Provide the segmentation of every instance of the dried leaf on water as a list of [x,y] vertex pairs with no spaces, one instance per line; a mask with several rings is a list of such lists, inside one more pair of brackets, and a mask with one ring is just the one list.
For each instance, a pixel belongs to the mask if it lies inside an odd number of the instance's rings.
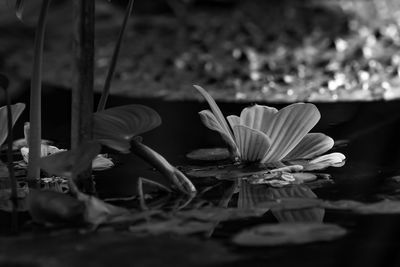
[[312,223],[281,223],[277,224],[267,224],[261,225],[242,231],[233,237],[233,242],[238,245],[243,246],[271,246],[280,245],[301,244],[322,241],[330,241],[344,236],[347,232],[344,228],[334,224]]

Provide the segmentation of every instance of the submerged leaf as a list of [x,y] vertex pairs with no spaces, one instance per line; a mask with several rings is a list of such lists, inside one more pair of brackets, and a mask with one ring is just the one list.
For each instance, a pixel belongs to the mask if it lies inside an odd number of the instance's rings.
[[345,229],[337,225],[332,224],[312,223],[281,223],[277,224],[270,224],[260,225],[250,229],[245,230],[234,236],[233,241],[235,244],[243,246],[270,246],[292,244],[301,244],[313,242],[334,240],[343,236],[348,232]]
[[130,147],[130,142],[132,138],[138,135],[151,130],[155,128],[161,124],[161,119],[157,112],[150,108],[142,105],[126,105],[107,109],[94,114],[94,127],[93,131],[94,139],[98,141],[102,144],[123,153],[129,153]]
[[191,152],[186,155],[186,157],[192,160],[211,161],[218,161],[228,159],[230,156],[228,149],[224,148],[211,148],[207,149],[198,149]]
[[64,151],[45,157],[41,158],[40,163],[40,167],[50,174],[54,174],[60,176],[69,177],[73,174],[78,174],[88,168],[92,162],[95,157],[99,154],[101,147],[97,142],[91,141],[83,144],[76,149],[68,151]]

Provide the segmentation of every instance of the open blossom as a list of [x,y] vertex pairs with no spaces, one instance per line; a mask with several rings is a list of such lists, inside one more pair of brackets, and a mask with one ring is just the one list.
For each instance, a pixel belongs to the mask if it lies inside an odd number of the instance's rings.
[[319,156],[332,148],[334,144],[333,139],[322,133],[308,133],[317,123],[321,116],[316,106],[308,103],[296,103],[288,106],[280,110],[268,106],[256,105],[243,109],[240,116],[232,115],[228,116],[226,121],[212,97],[201,87],[195,86],[198,91],[204,96],[210,105],[211,110],[204,110],[199,113],[204,124],[209,128],[220,133],[223,138],[228,144],[232,153],[243,161],[266,163],[295,160],[300,159],[308,159],[316,163],[330,166],[344,161],[345,157],[342,153],[332,153],[327,155]]

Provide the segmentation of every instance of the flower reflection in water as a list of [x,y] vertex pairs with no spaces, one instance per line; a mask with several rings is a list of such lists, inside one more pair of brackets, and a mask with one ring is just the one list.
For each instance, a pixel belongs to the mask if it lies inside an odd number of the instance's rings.
[[[243,181],[240,187],[237,208],[250,209],[257,208],[259,204],[266,202],[277,201],[281,199],[316,199],[317,195],[306,185],[295,185],[279,188],[275,188],[264,185],[256,185]],[[276,219],[280,222],[322,222],[324,217],[325,211],[323,208],[315,207],[310,208],[292,209],[287,209],[271,208],[271,212]]]

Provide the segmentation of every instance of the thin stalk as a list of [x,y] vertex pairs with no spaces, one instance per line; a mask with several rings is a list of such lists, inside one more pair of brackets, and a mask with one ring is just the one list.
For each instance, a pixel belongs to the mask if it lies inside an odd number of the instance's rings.
[[33,66],[31,82],[30,103],[30,121],[29,150],[29,161],[27,178],[30,185],[36,186],[37,180],[40,176],[40,169],[39,164],[41,153],[41,98],[42,76],[43,51],[45,31],[48,11],[51,0],[43,0],[40,12],[38,24],[36,29],[35,38],[34,51]]
[[9,95],[7,89],[5,90],[7,105],[7,125],[8,129],[7,146],[7,163],[11,185],[11,199],[13,207],[12,212],[12,219],[11,226],[13,234],[18,232],[18,213],[17,208],[18,208],[17,185],[17,181],[15,177],[14,171],[13,156],[13,136],[12,131],[13,125],[12,116],[11,103]]
[[7,77],[1,74],[0,73],[1,84],[0,86],[4,89],[6,101],[7,109],[7,127],[8,131],[7,142],[7,165],[9,174],[11,190],[12,213],[12,221],[11,223],[12,233],[18,233],[18,213],[17,209],[18,205],[17,192],[17,181],[15,177],[14,171],[13,158],[13,149],[12,151],[13,143],[13,136],[12,132],[13,124],[12,115],[11,102],[8,90],[9,81]]
[[[94,22],[95,0],[73,0],[74,30],[74,75],[75,79],[72,91],[71,118],[71,148],[74,149],[78,148],[82,142],[89,141],[92,139],[92,134],[93,122],[92,118],[93,114],[93,96],[94,74]],[[87,170],[78,175],[76,182],[79,189],[89,194],[94,194],[95,189],[91,174],[91,165]]]
[[117,63],[119,54],[125,31],[130,16],[132,12],[134,0],[130,0],[128,4],[127,8],[123,22],[113,53],[111,61],[106,78],[102,93],[100,100],[98,104],[97,111],[101,111],[105,109],[106,104],[109,94],[111,82],[115,71],[116,63]]
[[132,147],[131,151],[149,163],[167,178],[172,184],[176,186],[179,191],[186,194],[191,196],[196,194],[196,189],[189,179],[181,172],[176,168],[171,165],[167,160],[155,151],[138,141],[134,139],[132,142]]

